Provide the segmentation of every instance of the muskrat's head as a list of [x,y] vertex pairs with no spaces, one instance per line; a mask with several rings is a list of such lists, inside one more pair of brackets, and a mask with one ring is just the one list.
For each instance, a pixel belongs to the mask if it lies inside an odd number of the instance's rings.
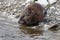
[[26,13],[21,16],[18,22],[20,24],[27,25],[31,25],[35,23],[34,15],[33,14],[29,12],[30,13]]
[[25,9],[24,8],[23,15],[22,14],[18,22],[19,24],[28,25],[32,25],[37,23],[42,20],[43,20],[44,16],[43,10],[45,9],[39,4],[37,3],[31,3],[33,4],[29,4]]

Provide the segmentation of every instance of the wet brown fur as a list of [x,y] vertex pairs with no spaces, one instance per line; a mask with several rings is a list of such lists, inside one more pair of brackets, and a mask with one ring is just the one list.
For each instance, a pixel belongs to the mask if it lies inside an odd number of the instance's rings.
[[[40,22],[38,21],[42,21],[44,19],[45,15],[44,12],[43,14],[44,9],[40,4],[36,3],[32,3],[30,4],[24,9],[23,14],[20,18],[18,22],[19,24],[28,25],[32,25],[38,23]],[[20,22],[23,21],[23,23]]]

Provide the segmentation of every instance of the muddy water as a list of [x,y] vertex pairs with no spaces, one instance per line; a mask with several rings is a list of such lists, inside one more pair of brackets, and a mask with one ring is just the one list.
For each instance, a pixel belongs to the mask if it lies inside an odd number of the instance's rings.
[[60,29],[56,30],[56,29],[44,31],[42,30],[39,29],[41,28],[32,29],[34,28],[23,26],[19,26],[17,22],[18,21],[12,21],[12,19],[8,19],[10,18],[0,16],[0,40],[60,40]]

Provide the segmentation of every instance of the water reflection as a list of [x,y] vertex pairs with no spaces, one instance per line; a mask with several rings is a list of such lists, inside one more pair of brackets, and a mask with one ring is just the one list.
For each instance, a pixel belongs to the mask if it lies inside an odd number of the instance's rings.
[[43,34],[43,31],[41,30],[38,29],[40,28],[33,28],[25,26],[20,26],[21,33],[22,32],[25,34],[27,34],[32,37],[37,36],[39,36]]
[[48,31],[41,30],[41,28],[37,26],[38,27],[34,28],[26,26],[19,26],[21,33],[25,33],[23,34],[27,35],[31,37],[40,36],[47,36],[45,35],[50,36],[55,36],[52,34],[59,33],[59,31],[60,29],[57,29],[57,27],[53,27],[47,30]]

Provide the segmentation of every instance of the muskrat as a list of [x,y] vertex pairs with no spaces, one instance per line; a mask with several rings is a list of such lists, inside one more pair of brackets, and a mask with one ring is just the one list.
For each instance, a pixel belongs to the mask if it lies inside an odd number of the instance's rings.
[[19,24],[26,25],[34,25],[39,24],[39,22],[43,20],[45,16],[45,13],[43,12],[45,8],[42,7],[41,4],[36,3],[32,3],[28,5],[24,10],[18,22]]

